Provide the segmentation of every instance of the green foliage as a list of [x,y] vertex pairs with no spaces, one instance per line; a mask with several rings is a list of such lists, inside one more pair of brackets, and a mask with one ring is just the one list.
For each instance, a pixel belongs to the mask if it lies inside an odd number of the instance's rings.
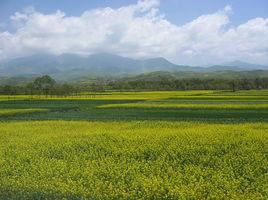
[[268,77],[262,78],[259,77],[255,78],[240,78],[235,79],[221,78],[205,77],[207,78],[182,78],[178,79],[175,77],[167,77],[165,73],[164,75],[155,76],[151,77],[146,75],[142,76],[119,79],[109,83],[107,87],[110,89],[121,90],[181,90],[231,90],[234,92],[238,90],[263,89],[268,89]]
[[36,78],[34,82],[33,83],[34,88],[35,88],[43,94],[48,95],[52,89],[53,87],[56,83],[56,81],[49,76],[47,75],[44,76]]
[[249,73],[242,76],[228,78],[224,77],[207,77],[205,73],[203,78],[192,76],[194,77],[184,77],[183,74],[179,73],[179,78],[177,73],[163,72],[157,72],[141,75],[140,76],[114,79],[104,78],[100,78],[92,80],[77,80],[72,82],[61,84],[56,84],[55,80],[47,75],[36,78],[34,82],[30,82],[26,85],[8,85],[0,86],[0,94],[7,95],[37,95],[55,95],[60,96],[77,95],[82,92],[85,93],[90,92],[97,93],[95,92],[116,91],[170,91],[201,90],[229,90],[235,92],[239,90],[268,89],[268,80],[267,76],[261,76],[262,73],[258,71],[259,75],[250,76],[254,72],[247,72]]

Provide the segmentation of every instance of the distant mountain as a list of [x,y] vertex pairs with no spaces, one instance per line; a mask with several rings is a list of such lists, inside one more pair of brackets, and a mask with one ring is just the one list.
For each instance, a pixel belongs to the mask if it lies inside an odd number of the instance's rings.
[[237,71],[235,72],[241,71],[258,70],[268,70],[268,64],[267,66],[256,64],[248,63],[237,60],[235,61],[230,62],[219,64],[220,65],[215,65],[203,67],[191,67],[192,71],[197,72],[211,72],[228,71]]
[[135,59],[106,53],[101,53],[84,56],[73,54],[52,55],[48,54],[38,54],[26,57],[8,60],[0,62],[0,76],[5,78],[5,82],[8,81],[8,77],[15,77],[15,80],[23,81],[24,80],[17,77],[34,77],[46,74],[50,75],[59,81],[93,80],[98,77],[123,77],[162,71],[175,73],[171,76],[178,75],[181,77],[189,77],[201,76],[200,73],[204,76],[208,74],[214,75],[231,74],[229,71],[234,71],[232,74],[236,74],[235,72],[245,71],[256,69],[268,69],[268,67],[237,61],[209,67],[193,67],[173,64],[164,58],[160,57],[142,60]]
[[248,69],[236,66],[220,65],[214,65],[212,66],[211,66],[207,68],[204,69],[203,67],[202,71],[205,72],[210,72],[225,71],[243,71]]
[[25,85],[35,80],[33,79],[35,78],[28,77],[0,77],[0,85]]
[[33,76],[41,74],[53,74],[59,72],[59,71],[55,66],[58,62],[56,56],[52,55],[42,54],[38,55],[35,55],[27,57],[19,58],[14,59],[5,61],[0,64],[0,72],[2,76],[25,76],[23,75]]
[[144,60],[139,60],[106,53],[100,53],[87,56],[82,56],[74,54],[64,54],[56,56],[54,55],[42,54],[34,55],[22,58],[18,58],[6,61],[0,64],[0,74],[3,76],[35,76],[44,74],[48,74],[53,76],[61,80],[80,77],[84,77],[86,76],[90,77],[99,76],[114,76],[136,74],[161,70],[174,71],[179,71],[190,70],[190,67],[184,66],[176,65],[163,58],[156,58]]
[[268,65],[266,66],[257,64],[249,63],[237,60],[234,61],[221,64],[223,65],[221,66],[233,67],[237,69],[250,70],[257,70],[264,69],[268,70]]
[[179,65],[174,64],[170,62],[164,58],[160,57],[156,58],[155,58],[144,60],[141,61],[143,72],[150,72],[159,71],[163,70],[172,72],[181,71],[185,71],[192,70],[191,67],[187,66]]

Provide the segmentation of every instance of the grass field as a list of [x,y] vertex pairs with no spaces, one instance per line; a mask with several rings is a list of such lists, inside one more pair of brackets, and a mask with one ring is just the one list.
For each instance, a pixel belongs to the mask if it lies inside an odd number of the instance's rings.
[[4,117],[9,116],[17,115],[22,114],[26,114],[27,112],[27,114],[39,112],[45,112],[49,110],[47,109],[43,109],[39,108],[41,109],[35,108],[37,109],[1,109],[0,112],[0,116]]
[[268,199],[268,90],[252,91],[229,92],[221,91],[123,92],[88,93],[79,96],[61,97],[29,96],[0,96],[0,199]]

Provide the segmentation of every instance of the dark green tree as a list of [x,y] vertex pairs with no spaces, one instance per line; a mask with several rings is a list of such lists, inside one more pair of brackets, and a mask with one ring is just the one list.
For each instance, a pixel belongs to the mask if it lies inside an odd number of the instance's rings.
[[49,95],[51,92],[56,83],[56,81],[54,79],[47,75],[44,75],[44,76],[36,78],[33,84],[34,84],[34,88],[36,88],[39,92],[40,94]]

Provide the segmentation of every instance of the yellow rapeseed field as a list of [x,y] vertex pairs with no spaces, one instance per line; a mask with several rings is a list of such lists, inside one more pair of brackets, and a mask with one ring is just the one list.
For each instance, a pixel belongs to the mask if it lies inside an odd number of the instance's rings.
[[117,121],[112,122],[32,121],[27,122],[0,122],[0,199],[267,199],[268,167],[268,137],[267,133],[268,123],[249,123],[227,124],[187,122],[147,121],[133,121],[129,122]]

